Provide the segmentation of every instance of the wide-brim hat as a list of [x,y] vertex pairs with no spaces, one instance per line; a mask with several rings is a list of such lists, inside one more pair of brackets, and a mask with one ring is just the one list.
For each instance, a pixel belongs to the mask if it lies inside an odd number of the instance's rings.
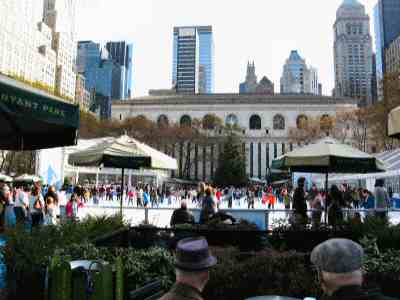
[[207,241],[204,237],[193,237],[189,238],[186,238],[179,241],[176,248],[176,252],[175,267],[182,270],[191,271],[199,271],[207,269],[212,267],[217,264],[217,259],[210,253]]

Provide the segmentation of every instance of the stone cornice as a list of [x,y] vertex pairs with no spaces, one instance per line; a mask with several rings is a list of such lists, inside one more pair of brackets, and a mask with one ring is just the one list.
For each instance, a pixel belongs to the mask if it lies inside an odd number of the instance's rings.
[[271,96],[267,95],[251,94],[242,95],[238,94],[206,94],[204,95],[179,95],[157,96],[149,96],[136,98],[128,100],[113,101],[112,105],[116,108],[120,106],[141,106],[186,105],[194,106],[215,105],[339,105],[357,105],[357,99],[309,95],[275,95]]

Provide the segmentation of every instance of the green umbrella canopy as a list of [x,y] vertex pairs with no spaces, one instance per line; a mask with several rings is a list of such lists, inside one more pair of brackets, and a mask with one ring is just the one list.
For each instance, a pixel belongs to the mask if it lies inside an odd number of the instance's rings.
[[60,99],[42,91],[28,86],[5,76],[0,75],[0,149],[7,150],[33,150],[65,146],[75,145],[79,126],[79,107],[65,102]]
[[289,169],[293,172],[318,173],[366,173],[383,172],[386,170],[383,162],[373,156],[352,147],[346,144],[342,144],[335,140],[330,138],[325,138],[314,144],[311,144],[295,150],[280,157],[272,161],[272,169],[286,170]]
[[123,136],[119,138],[109,138],[85,150],[73,153],[69,155],[69,164],[77,166],[91,166],[115,168],[136,169],[145,168],[167,170],[177,170],[177,164],[176,160],[134,139],[127,136]]
[[13,181],[13,178],[9,176],[2,174],[0,174],[0,181],[10,183]]

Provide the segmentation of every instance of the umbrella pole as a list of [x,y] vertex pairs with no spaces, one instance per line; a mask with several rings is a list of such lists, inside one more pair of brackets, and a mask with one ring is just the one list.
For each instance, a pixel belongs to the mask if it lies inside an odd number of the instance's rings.
[[121,190],[120,207],[120,212],[122,218],[123,215],[123,200],[124,184],[124,173],[125,169],[123,167],[122,170],[122,175],[121,186]]
[[325,185],[325,214],[324,218],[325,220],[325,224],[327,224],[327,219],[328,209],[327,205],[328,195],[328,184],[329,174],[330,173],[326,172]]

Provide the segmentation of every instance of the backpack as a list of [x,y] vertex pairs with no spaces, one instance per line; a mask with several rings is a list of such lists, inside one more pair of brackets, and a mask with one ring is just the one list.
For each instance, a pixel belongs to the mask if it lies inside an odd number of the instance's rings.
[[34,209],[38,210],[42,210],[42,204],[39,198],[40,197],[36,197],[34,204]]

